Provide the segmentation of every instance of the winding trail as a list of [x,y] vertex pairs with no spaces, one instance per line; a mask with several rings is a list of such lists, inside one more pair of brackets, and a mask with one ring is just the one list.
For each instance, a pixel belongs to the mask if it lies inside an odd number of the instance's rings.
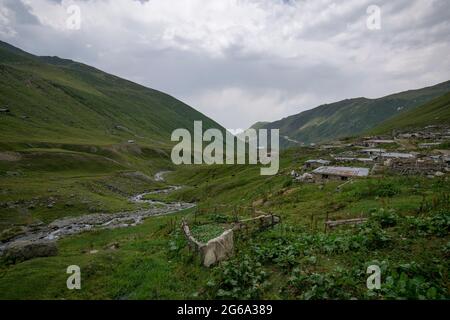
[[[84,215],[79,217],[67,218],[56,220],[48,225],[36,228],[14,238],[5,243],[0,243],[0,255],[9,246],[16,242],[23,241],[56,240],[66,236],[77,234],[85,231],[94,230],[111,229],[129,227],[141,224],[143,220],[149,217],[167,215],[191,208],[197,205],[193,203],[177,202],[168,203],[160,201],[150,200],[143,199],[146,195],[157,194],[169,194],[182,188],[181,186],[170,186],[166,188],[133,196],[128,200],[135,203],[146,203],[152,206],[151,208],[136,211],[107,214],[94,214]],[[164,181],[164,174],[169,171],[157,172],[154,179],[160,182]]]

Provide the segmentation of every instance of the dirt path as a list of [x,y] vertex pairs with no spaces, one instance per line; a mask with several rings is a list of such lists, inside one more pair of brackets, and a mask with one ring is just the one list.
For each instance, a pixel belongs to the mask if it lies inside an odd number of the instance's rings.
[[[137,203],[146,203],[152,206],[147,209],[129,212],[124,212],[109,214],[91,214],[78,217],[59,219],[47,225],[28,231],[24,234],[12,239],[5,243],[0,244],[0,254],[10,245],[18,241],[56,240],[66,236],[72,235],[91,230],[111,229],[135,226],[143,222],[145,218],[171,214],[180,211],[195,207],[194,203],[177,202],[169,203],[152,200],[145,200],[144,196],[154,194],[169,194],[181,188],[180,186],[170,186],[167,188],[136,195],[130,198],[129,201]],[[168,172],[160,172],[155,175],[155,180],[160,181],[164,181],[163,175]]]

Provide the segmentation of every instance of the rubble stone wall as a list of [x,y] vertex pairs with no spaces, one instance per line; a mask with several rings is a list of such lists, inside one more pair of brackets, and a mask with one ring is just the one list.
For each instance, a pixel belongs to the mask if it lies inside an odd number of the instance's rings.
[[184,219],[182,223],[182,228],[189,245],[191,249],[200,254],[201,261],[204,266],[209,267],[219,262],[227,259],[233,255],[234,247],[234,232],[241,229],[248,228],[253,224],[260,228],[266,228],[275,225],[281,221],[280,217],[273,215],[267,215],[263,214],[258,217],[239,221],[232,228],[227,230],[218,237],[210,240],[205,244],[196,240],[192,234],[186,221]]
[[388,166],[390,171],[402,174],[409,175],[432,175],[437,172],[445,172],[447,166],[443,163],[426,162],[422,163],[414,161],[400,161],[392,161]]

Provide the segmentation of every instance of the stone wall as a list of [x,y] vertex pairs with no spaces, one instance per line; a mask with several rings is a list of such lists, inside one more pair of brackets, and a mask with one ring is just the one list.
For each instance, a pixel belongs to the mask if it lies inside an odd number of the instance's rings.
[[233,253],[234,246],[233,229],[226,230],[222,235],[213,239],[209,240],[206,244],[198,241],[195,238],[190,231],[190,229],[186,221],[184,219],[182,223],[182,228],[186,238],[188,242],[189,247],[194,251],[200,254],[200,256],[202,263],[206,268],[214,264],[230,257]]
[[406,175],[432,175],[438,172],[445,172],[446,166],[443,162],[425,161],[411,160],[407,160],[393,159],[385,162],[385,164],[389,169],[390,171]]
[[[259,217],[242,220],[237,223],[231,228],[227,230],[218,237],[209,240],[206,244],[198,241],[192,234],[186,220],[183,220],[182,227],[184,234],[188,242],[189,247],[200,255],[201,261],[205,268],[227,259],[233,255],[234,247],[234,232],[243,229],[248,229],[253,225],[260,229],[269,227],[281,222],[280,216],[261,214]],[[263,212],[256,212],[259,214]]]

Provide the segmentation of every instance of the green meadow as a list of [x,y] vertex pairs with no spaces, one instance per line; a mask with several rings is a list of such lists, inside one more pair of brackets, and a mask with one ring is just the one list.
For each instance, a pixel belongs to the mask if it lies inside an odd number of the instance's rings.
[[[292,181],[288,172],[301,166],[305,159],[320,156],[320,152],[304,148],[282,152],[279,175],[268,177],[260,176],[258,166],[194,166],[176,167],[167,177],[167,184],[184,185],[182,189],[168,195],[158,195],[158,201],[196,201],[199,207],[171,215],[149,218],[141,225],[128,228],[87,232],[58,241],[59,254],[54,257],[38,258],[13,265],[3,262],[0,273],[0,298],[7,299],[306,299],[448,299],[449,242],[449,185],[445,178],[434,179],[388,175],[357,180],[337,190],[340,181],[321,184],[301,184]],[[1,195],[2,202],[20,198],[19,203],[26,203],[35,197],[52,196],[57,199],[54,207],[25,209],[20,204],[14,214],[5,214],[8,210],[2,209],[2,224],[21,225],[39,220],[47,223],[59,217],[95,212],[135,211],[137,205],[128,203],[128,195],[163,187],[162,183],[140,180],[119,167],[92,164],[81,172],[46,172],[33,169],[33,174],[23,171],[24,176],[2,178],[2,186],[7,185],[8,192]],[[253,216],[252,204],[258,210],[279,215],[283,222],[269,230],[235,233],[235,254],[230,260],[210,268],[201,267],[199,257],[189,250],[181,230],[181,219],[186,218],[199,239],[206,240],[219,234],[225,226],[238,219]],[[369,291],[366,287],[367,265],[378,264],[382,270],[382,290]],[[365,217],[369,220],[362,225],[325,230],[324,223],[327,217],[331,219]],[[66,268],[70,265],[80,265],[82,277],[82,289],[71,291],[66,288]],[[76,199],[73,207],[66,205],[72,194],[85,199],[85,203]]]

